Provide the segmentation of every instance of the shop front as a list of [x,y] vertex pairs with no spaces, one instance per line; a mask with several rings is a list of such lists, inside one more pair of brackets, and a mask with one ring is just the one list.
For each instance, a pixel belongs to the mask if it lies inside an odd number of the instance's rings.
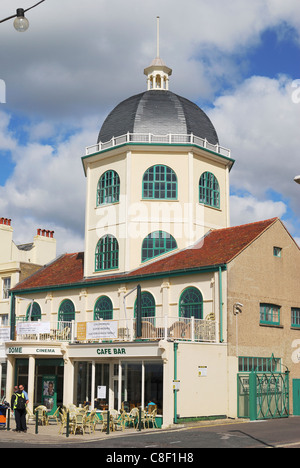
[[7,377],[8,385],[11,389],[15,385],[23,384],[28,393],[29,399],[29,407],[31,411],[38,405],[44,405],[50,414],[54,413],[58,406],[62,406],[63,402],[64,363],[62,349],[58,346],[34,346],[20,343],[16,346],[7,346],[6,351],[8,360]]
[[20,342],[15,346],[6,345],[7,363],[7,389],[11,390],[13,386],[22,383],[27,391],[29,398],[29,408],[32,412],[37,405],[45,405],[49,412],[53,414],[57,407],[73,404],[77,406],[84,406],[88,404],[90,408],[100,410],[113,409],[130,411],[134,407],[145,407],[151,402],[157,404],[158,422],[159,426],[168,425],[173,422],[173,395],[172,382],[174,367],[172,348],[172,344],[162,341],[157,342],[76,344],[52,345],[34,345]]
[[118,410],[122,408],[129,412],[133,407],[145,407],[151,402],[156,403],[160,426],[162,425],[166,395],[164,393],[164,385],[166,360],[163,359],[163,349],[159,343],[148,343],[124,344],[100,345],[69,345],[68,356],[74,371],[74,388],[73,401],[77,406],[89,404],[90,408],[99,410],[114,409]]

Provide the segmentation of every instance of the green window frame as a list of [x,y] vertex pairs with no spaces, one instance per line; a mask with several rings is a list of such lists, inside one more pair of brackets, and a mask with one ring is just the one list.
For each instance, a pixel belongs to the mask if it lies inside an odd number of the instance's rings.
[[170,167],[163,165],[155,165],[148,168],[143,177],[143,188],[142,199],[158,199],[177,200],[177,177],[175,172]]
[[113,170],[108,170],[100,177],[97,188],[97,206],[120,202],[119,201],[120,197],[120,180],[119,176],[117,172]]
[[[40,305],[36,302],[33,302],[32,307],[31,315],[30,320],[31,321],[33,322],[41,320],[41,309]],[[27,308],[26,315],[26,321],[29,321],[29,313],[30,315],[31,304],[29,304]]]
[[199,182],[199,203],[207,205],[216,208],[220,209],[220,190],[218,181],[216,177],[212,173],[208,172],[204,172],[201,176]]
[[274,257],[281,258],[282,254],[282,248],[274,246],[273,249],[273,253]]
[[[156,315],[156,308],[155,299],[153,295],[149,292],[145,291],[141,293],[141,300],[142,314],[142,318],[154,318]],[[137,301],[135,301],[134,312],[134,317],[136,318]]]
[[294,327],[300,328],[300,308],[292,308],[291,311],[291,326]]
[[193,287],[189,287],[183,291],[180,297],[179,304],[179,317],[184,318],[191,318],[192,316],[197,319],[203,319],[203,298],[202,294],[199,289]]
[[172,250],[177,249],[177,243],[172,235],[164,231],[156,231],[151,233],[143,240],[142,247],[142,252],[141,257],[143,262],[161,255]]
[[61,322],[71,322],[76,319],[75,318],[75,307],[73,302],[69,299],[65,299],[60,305],[58,313],[58,321]]
[[280,372],[281,368],[281,358],[276,358],[272,356],[272,358],[262,357],[243,356],[239,356],[239,372]]
[[107,320],[112,320],[113,318],[113,306],[112,302],[110,298],[106,296],[101,296],[101,297],[97,299],[94,309],[94,320],[102,320],[100,319]]
[[117,239],[111,235],[104,235],[98,242],[96,247],[95,256],[95,271],[101,271],[114,269],[118,269],[119,257],[119,247]]
[[267,304],[263,303],[265,304],[260,304],[260,323],[263,324],[276,325],[280,325],[280,306],[273,304]]

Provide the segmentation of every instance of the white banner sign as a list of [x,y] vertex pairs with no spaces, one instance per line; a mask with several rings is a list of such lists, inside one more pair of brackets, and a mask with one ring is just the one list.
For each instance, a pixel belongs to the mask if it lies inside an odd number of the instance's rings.
[[17,334],[20,335],[29,335],[34,334],[32,335],[46,334],[50,334],[50,322],[21,322],[17,323]]
[[86,332],[86,339],[88,340],[99,339],[117,339],[118,337],[118,323],[116,322],[112,322],[99,321],[95,322],[89,322],[87,323]]
[[10,327],[0,327],[0,342],[6,342],[10,341]]

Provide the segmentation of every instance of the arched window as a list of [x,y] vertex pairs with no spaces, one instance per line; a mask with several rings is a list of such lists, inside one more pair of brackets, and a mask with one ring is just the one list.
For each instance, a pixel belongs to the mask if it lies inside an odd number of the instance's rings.
[[118,268],[119,247],[117,239],[111,235],[105,235],[98,241],[95,254],[95,270],[100,271]]
[[109,170],[104,173],[100,178],[98,183],[97,192],[97,206],[107,204],[119,202],[120,192],[120,182],[119,175],[114,170]]
[[33,304],[29,304],[28,308],[27,306],[26,317],[26,321],[37,321],[41,320],[41,310],[40,305],[36,302],[31,303]]
[[[155,317],[155,300],[153,296],[150,292],[144,291],[146,292],[142,292],[141,296],[142,308],[142,318],[146,318]],[[135,300],[135,309],[134,307],[135,314],[135,318],[136,316],[137,300],[136,302]]]
[[197,288],[193,287],[188,287],[190,288],[185,289],[181,295],[179,302],[179,317],[190,318],[193,316],[197,319],[203,319],[203,300],[201,292]]
[[59,308],[58,317],[58,321],[65,322],[70,322],[74,320],[75,320],[75,307],[72,301],[68,299],[65,299],[61,304]]
[[150,234],[143,240],[142,247],[142,262],[150,259],[177,248],[177,243],[173,236],[163,231],[157,231]]
[[170,168],[164,165],[156,165],[147,169],[143,177],[143,199],[177,199],[177,177],[174,171]]
[[220,193],[218,180],[216,178],[212,173],[208,172],[204,172],[200,177],[199,186],[199,202],[212,207],[220,208]]
[[110,298],[106,296],[101,296],[103,297],[98,298],[94,308],[94,320],[101,320],[99,319],[108,320],[112,320],[113,318],[113,307],[112,302]]

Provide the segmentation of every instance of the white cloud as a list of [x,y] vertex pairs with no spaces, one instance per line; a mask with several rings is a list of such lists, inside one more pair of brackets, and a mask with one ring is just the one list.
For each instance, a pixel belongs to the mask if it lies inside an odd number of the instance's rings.
[[0,150],[5,151],[10,151],[15,149],[16,143],[11,132],[9,130],[10,117],[5,112],[1,111],[0,112]]
[[298,245],[300,248],[300,237],[295,237],[294,239],[295,241]]
[[85,178],[82,166],[81,159],[85,152],[86,142],[94,142],[94,131],[89,130],[89,125],[63,142],[58,142],[57,147],[30,142],[24,146],[16,141],[12,141],[14,148],[13,156],[15,164],[14,171],[3,187],[0,187],[0,212],[2,216],[11,218],[15,232],[14,236],[17,243],[29,242],[37,228],[42,228],[54,230],[59,252],[68,250],[72,247],[81,250],[83,245],[85,201]]
[[[245,81],[231,93],[221,97],[216,100],[214,109],[209,113],[218,131],[221,144],[231,148],[233,157],[236,161],[231,173],[230,180],[233,194],[240,192],[249,194],[260,202],[267,201],[274,198],[274,192],[280,195],[281,200],[287,204],[300,216],[299,189],[292,180],[299,171],[299,138],[300,106],[292,102],[292,82],[286,77],[282,76],[277,79],[271,79],[264,77],[253,77]],[[278,216],[282,215],[279,208]]]
[[[103,115],[122,99],[144,90],[146,86],[143,70],[156,55],[156,15],[161,16],[161,56],[174,71],[171,84],[171,90],[194,100],[198,98],[210,98],[223,87],[224,82],[235,84],[240,75],[248,48],[259,43],[261,34],[266,28],[283,27],[287,24],[300,32],[300,9],[298,0],[250,0],[212,0],[206,1],[188,0],[183,4],[178,0],[153,0],[149,3],[138,0],[84,0],[50,0],[27,13],[31,28],[23,35],[15,33],[11,22],[3,23],[0,32],[0,41],[6,45],[0,50],[1,74],[7,85],[7,108],[14,110],[20,110],[26,113],[72,120],[87,114]],[[19,5],[19,0],[2,0],[2,16],[11,14]],[[24,8],[31,6],[31,0],[23,0]],[[240,64],[235,63],[238,55]]]
[[282,202],[275,202],[271,200],[261,201],[252,196],[239,197],[239,196],[234,195],[230,197],[231,215],[231,224],[232,226],[249,223],[272,218],[277,217],[281,218],[285,214],[287,209],[286,205]]
[[[149,3],[138,0],[62,0],[53,0],[45,2],[29,12],[30,30],[25,34],[18,34],[13,29],[12,22],[2,23],[0,31],[0,42],[5,45],[0,49],[1,77],[6,83],[6,104],[0,106],[0,151],[10,151],[15,165],[14,173],[0,190],[0,215],[12,218],[17,242],[29,242],[38,227],[54,230],[60,252],[82,249],[85,200],[85,182],[81,162],[85,146],[94,144],[104,117],[120,100],[147,89],[143,70],[156,55],[156,15],[161,16],[161,56],[172,69],[171,90],[195,101],[200,97],[213,99],[226,82],[233,87],[232,92],[216,100],[210,115],[223,145],[230,147],[236,162],[231,173],[231,183],[235,192],[246,191],[249,195],[232,197],[232,223],[236,224],[285,214],[288,201],[272,201],[266,191],[271,188],[283,194],[300,216],[299,189],[291,180],[300,171],[298,157],[298,134],[300,105],[292,103],[291,95],[294,90],[286,76],[271,80],[263,77],[253,77],[243,83],[243,68],[248,48],[259,43],[263,30],[277,26],[282,34],[292,27],[300,33],[300,2],[296,0],[226,0],[187,0],[184,4],[178,0],[153,0]],[[21,131],[26,135],[25,141],[11,131],[10,112],[27,117]],[[19,0],[2,0],[1,17],[9,16],[20,6]],[[25,9],[32,5],[32,0],[23,0],[22,5]]]

